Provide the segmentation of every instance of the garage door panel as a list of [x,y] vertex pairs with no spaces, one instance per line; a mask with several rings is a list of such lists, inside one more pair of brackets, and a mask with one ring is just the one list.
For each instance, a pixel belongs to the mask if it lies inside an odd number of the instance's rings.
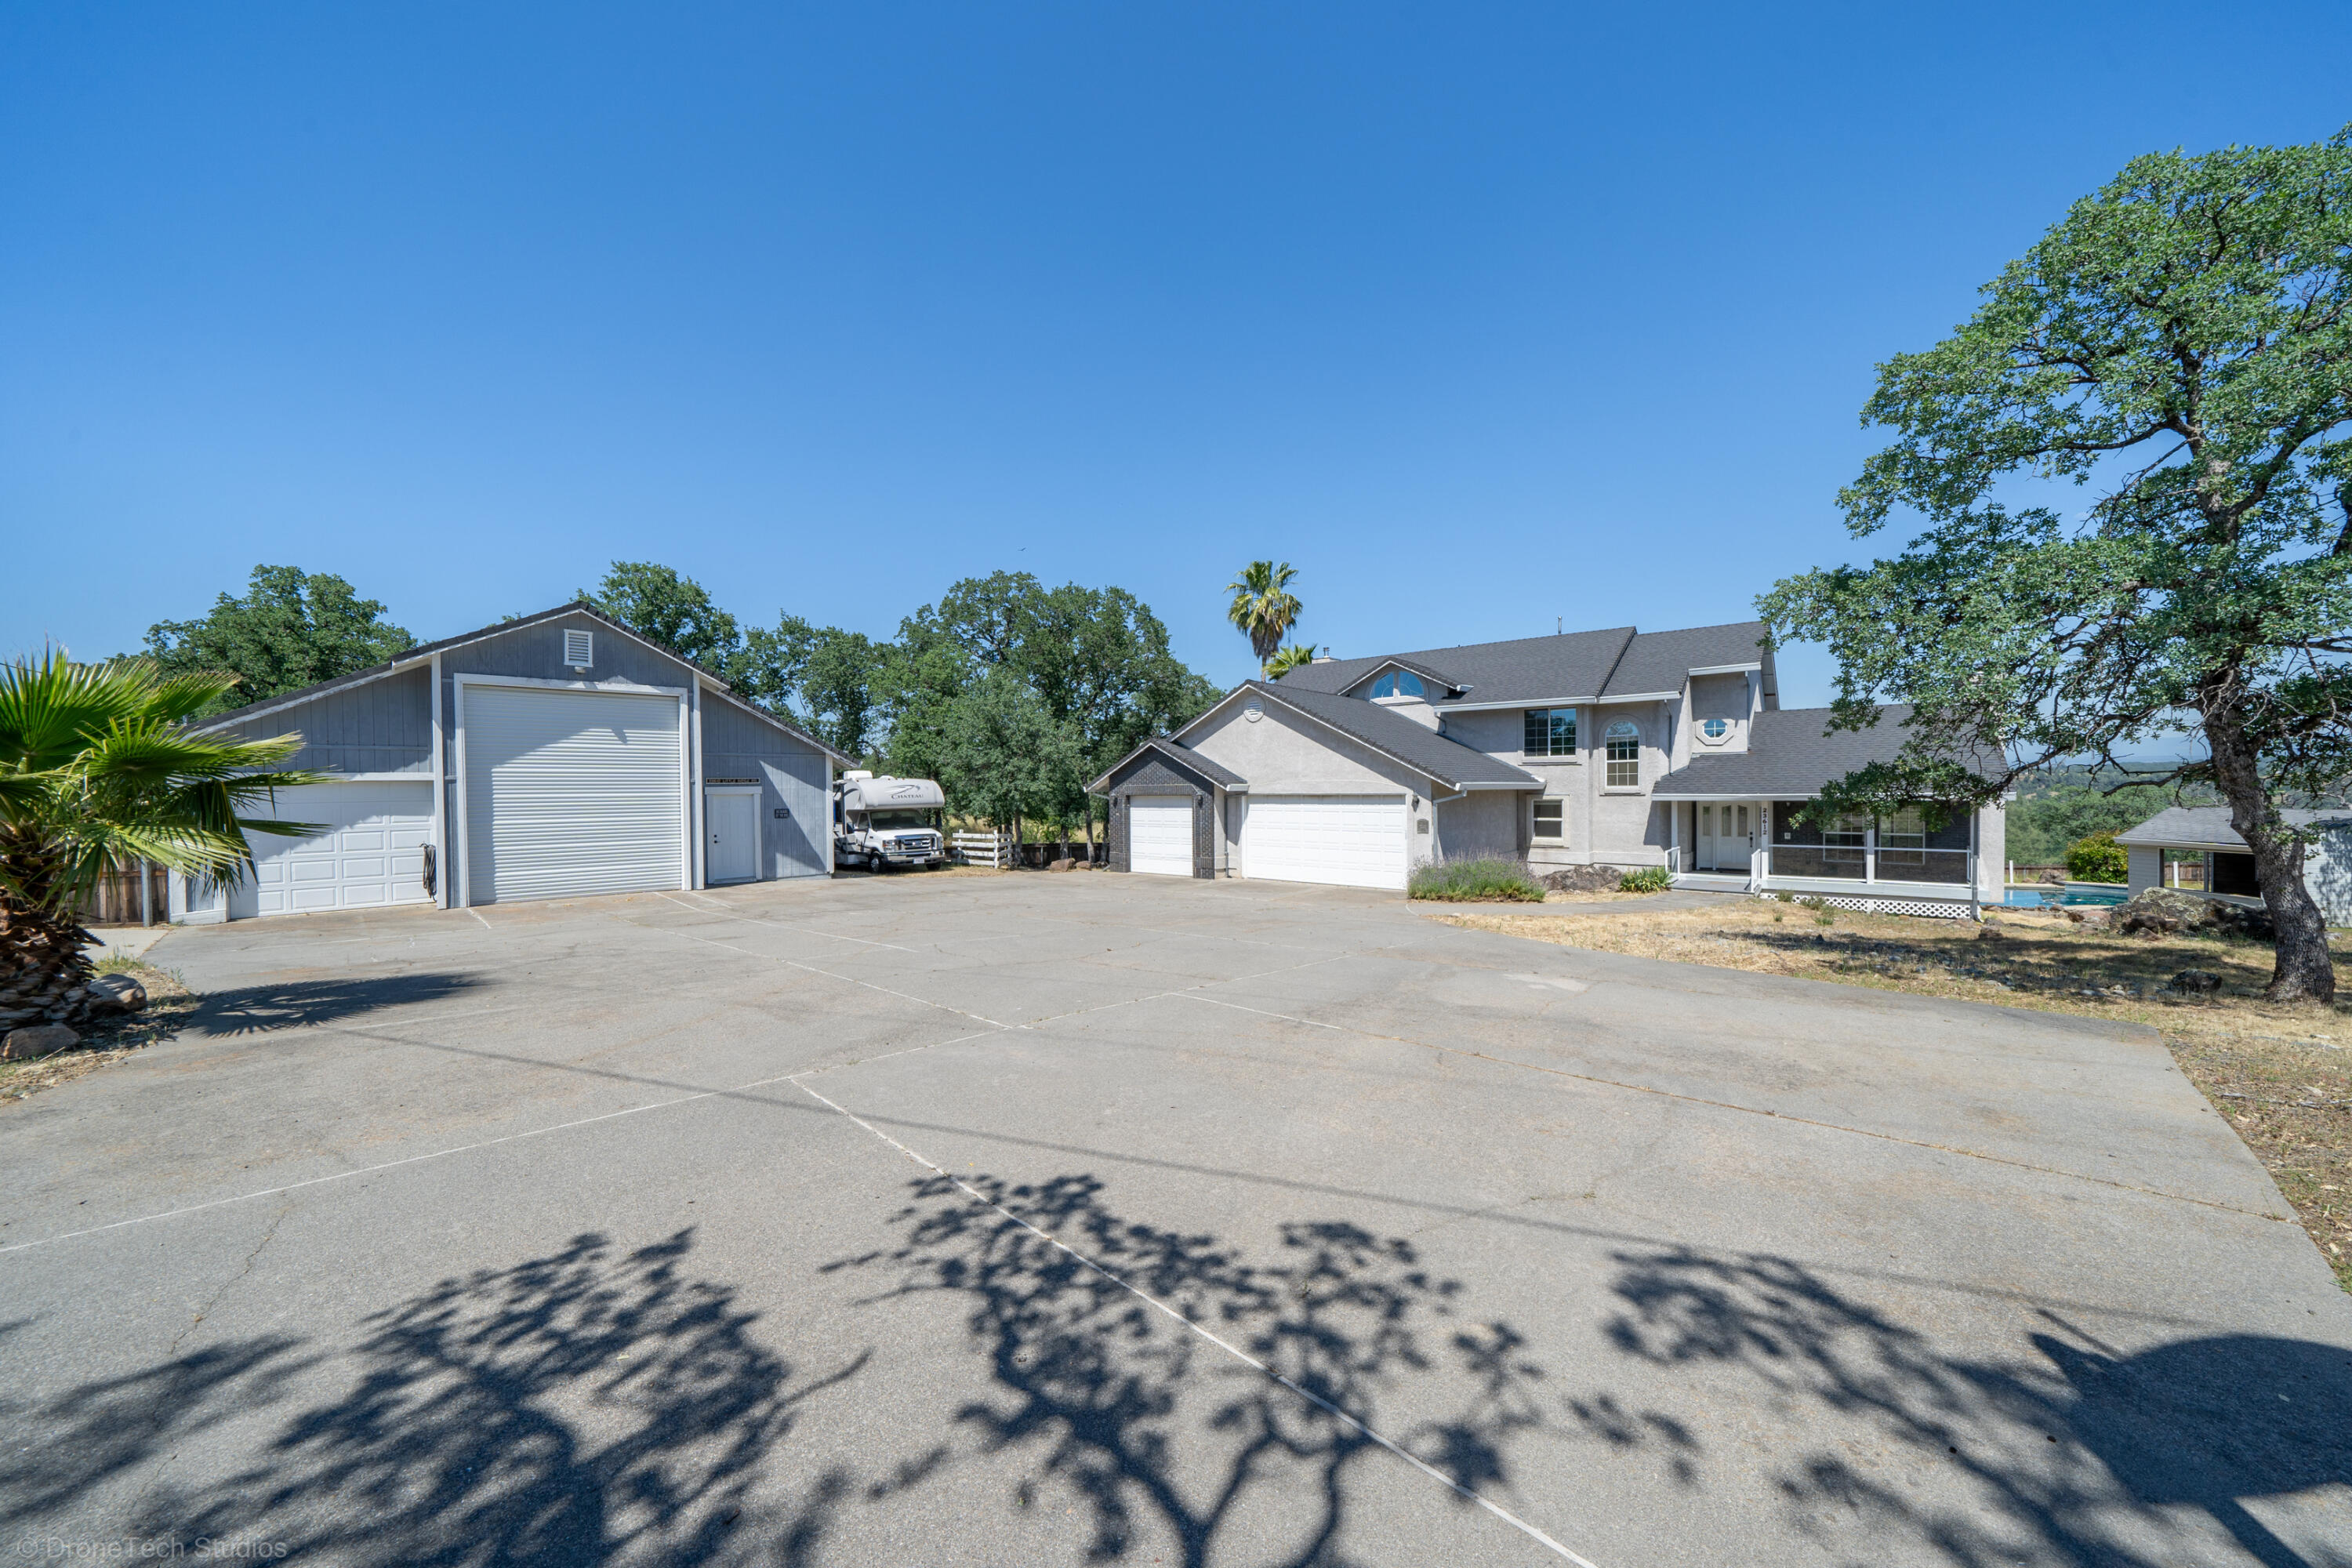
[[473,902],[677,888],[682,882],[684,786],[679,700],[664,695],[468,685],[464,699],[468,890]]
[[1406,821],[1402,796],[1252,796],[1244,816],[1243,871],[1245,878],[1383,889],[1402,889],[1405,879],[1404,836]]
[[1129,869],[1138,873],[1189,877],[1195,873],[1193,843],[1195,803],[1192,797],[1135,795],[1129,799]]
[[[431,786],[427,780],[338,783],[281,789],[268,809],[268,820],[317,823],[323,831],[299,839],[258,833],[247,834],[256,864],[248,884],[231,894],[231,913],[237,916],[298,913],[430,901],[423,885],[423,846],[432,840]],[[405,854],[389,853],[390,844],[402,839],[418,847]]]

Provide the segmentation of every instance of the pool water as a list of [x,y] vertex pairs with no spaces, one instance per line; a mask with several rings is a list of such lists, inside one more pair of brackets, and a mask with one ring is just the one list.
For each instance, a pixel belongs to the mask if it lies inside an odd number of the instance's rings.
[[2063,890],[2053,888],[2033,889],[2009,889],[2000,907],[2028,909],[2045,909],[2054,907],[2113,907],[2126,902],[2128,895],[2125,890],[2106,885],[2069,883]]

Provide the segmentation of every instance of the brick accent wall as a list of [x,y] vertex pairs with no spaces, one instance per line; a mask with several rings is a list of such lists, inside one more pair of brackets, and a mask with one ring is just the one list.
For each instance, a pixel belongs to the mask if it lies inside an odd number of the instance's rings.
[[1134,795],[1191,795],[1193,799],[1193,877],[1204,879],[1213,878],[1215,861],[1215,818],[1213,785],[1159,752],[1146,752],[1109,779],[1110,792],[1108,868],[1116,871],[1131,871],[1128,804]]

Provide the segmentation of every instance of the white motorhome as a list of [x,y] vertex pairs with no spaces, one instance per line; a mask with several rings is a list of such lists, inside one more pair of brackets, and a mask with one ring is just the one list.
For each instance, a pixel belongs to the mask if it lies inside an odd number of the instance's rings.
[[943,791],[932,780],[878,777],[865,770],[845,772],[835,788],[835,862],[840,867],[878,869],[937,867],[947,862]]

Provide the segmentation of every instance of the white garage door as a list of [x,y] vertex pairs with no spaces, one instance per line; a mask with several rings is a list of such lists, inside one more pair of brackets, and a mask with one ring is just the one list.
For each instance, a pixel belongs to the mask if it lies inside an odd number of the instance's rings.
[[1193,839],[1195,802],[1190,797],[1160,796],[1133,796],[1129,799],[1129,865],[1134,872],[1186,877],[1194,875]]
[[251,814],[257,817],[318,825],[322,831],[299,839],[257,833],[247,835],[256,862],[252,877],[228,897],[231,919],[430,901],[423,883],[425,847],[432,839],[431,784],[422,778],[414,784],[383,782],[327,784],[278,790],[274,802]]
[[1252,796],[1246,808],[1243,834],[1243,874],[1248,879],[1299,881],[1368,888],[1402,889],[1405,884],[1405,809],[1402,796]]
[[471,902],[677,888],[682,885],[683,803],[680,701],[670,696],[467,685],[463,699],[467,878]]

